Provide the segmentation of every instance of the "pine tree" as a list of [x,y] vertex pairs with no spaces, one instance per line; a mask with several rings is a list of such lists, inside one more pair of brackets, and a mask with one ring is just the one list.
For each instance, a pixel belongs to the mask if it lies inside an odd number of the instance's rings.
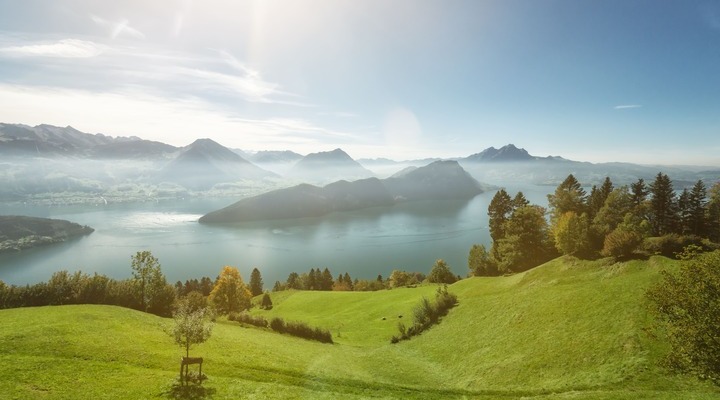
[[253,268],[250,278],[250,290],[253,296],[257,296],[263,293],[263,283],[262,278],[260,272],[257,268]]
[[698,180],[690,192],[689,198],[688,215],[689,213],[688,223],[688,227],[691,234],[697,235],[703,237],[708,237],[707,222],[707,191],[703,181],[702,180]]
[[330,291],[332,290],[333,282],[333,278],[331,273],[328,268],[325,268],[322,273],[320,279],[320,290],[326,291]]
[[354,288],[353,282],[348,272],[347,271],[344,275],[344,281],[349,287],[351,291],[355,289]]
[[650,203],[650,220],[654,235],[661,236],[675,232],[677,225],[677,207],[676,198],[670,178],[666,174],[658,173],[655,180],[650,186],[650,192],[652,196]]
[[557,222],[562,215],[568,212],[573,212],[579,216],[586,211],[585,193],[580,184],[571,173],[556,189],[554,193],[547,195],[551,216],[551,220],[553,225]]
[[519,191],[515,196],[512,201],[512,214],[514,214],[515,210],[516,210],[529,205],[530,204],[529,202],[521,191]]
[[287,290],[288,289],[300,289],[300,281],[298,273],[294,272],[291,272],[288,277],[286,281]]
[[684,188],[677,200],[677,232],[682,234],[686,234],[690,233],[690,194],[686,187]]

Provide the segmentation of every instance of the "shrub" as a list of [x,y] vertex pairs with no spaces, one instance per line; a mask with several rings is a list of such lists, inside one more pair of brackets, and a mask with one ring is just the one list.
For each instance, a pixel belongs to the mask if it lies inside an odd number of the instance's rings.
[[709,249],[703,246],[703,241],[700,237],[692,235],[687,235],[669,234],[664,236],[647,238],[642,242],[642,250],[651,255],[662,255],[671,258],[676,258],[678,254],[682,253],[683,249],[689,245],[695,245],[703,247],[704,251]]
[[642,238],[637,233],[621,229],[615,229],[605,237],[602,255],[615,257],[616,259],[627,258],[635,251],[642,241]]
[[227,318],[232,321],[237,321],[237,322],[256,326],[264,328],[268,327],[268,323],[266,319],[261,316],[254,316],[246,312],[240,313],[230,313]]
[[270,328],[279,333],[286,333],[294,336],[316,341],[333,344],[332,336],[329,330],[321,328],[313,328],[303,322],[286,322],[280,318],[273,318],[270,322]]
[[411,337],[419,334],[434,324],[439,323],[441,317],[446,316],[450,309],[457,305],[457,296],[447,291],[447,284],[437,290],[434,303],[423,296],[420,302],[413,311],[413,324],[407,329],[403,323],[398,323],[399,336],[392,336],[391,343],[397,343],[401,340],[407,340]]

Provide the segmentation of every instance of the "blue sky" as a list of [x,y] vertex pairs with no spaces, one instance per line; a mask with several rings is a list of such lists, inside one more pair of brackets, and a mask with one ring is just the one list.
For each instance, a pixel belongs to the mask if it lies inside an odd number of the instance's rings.
[[557,155],[590,162],[617,161],[658,164],[720,165],[720,1],[529,1],[291,0],[226,1],[204,0],[99,2],[90,0],[0,1],[0,122],[69,125],[86,132],[141,137],[183,146],[200,137],[210,137],[227,146],[249,150],[288,149],[302,153],[343,148],[355,157],[386,157],[398,159],[464,156],[512,142],[536,155]]

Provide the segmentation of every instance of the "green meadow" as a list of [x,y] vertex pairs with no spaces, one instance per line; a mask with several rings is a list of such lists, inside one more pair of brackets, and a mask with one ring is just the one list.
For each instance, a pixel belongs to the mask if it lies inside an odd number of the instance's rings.
[[563,257],[514,276],[464,279],[448,287],[460,301],[438,325],[408,341],[390,345],[390,337],[396,333],[399,320],[411,324],[413,308],[423,296],[433,297],[437,286],[431,285],[374,292],[326,292],[292,291],[272,293],[273,310],[253,309],[252,314],[301,321],[331,330],[335,344],[323,344],[219,319],[208,342],[193,348],[190,355],[204,357],[203,370],[210,378],[192,393],[178,392],[175,382],[183,352],[166,333],[173,320],[111,306],[63,306],[0,310],[0,399],[114,399],[187,398],[235,399],[296,398],[300,399],[411,398],[664,399],[720,399],[720,391],[710,383],[671,374],[658,365],[667,346],[651,332],[644,291],[659,279],[660,270],[676,270],[677,262],[658,256],[646,260],[612,264],[606,260],[587,262]]

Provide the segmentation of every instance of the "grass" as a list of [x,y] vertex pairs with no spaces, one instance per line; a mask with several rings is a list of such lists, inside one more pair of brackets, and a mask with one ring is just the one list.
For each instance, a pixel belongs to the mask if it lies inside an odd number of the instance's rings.
[[287,291],[272,294],[273,311],[253,310],[255,314],[305,322],[332,330],[336,345],[323,344],[221,320],[216,325],[210,341],[191,350],[191,355],[206,358],[203,370],[210,377],[201,393],[181,393],[173,385],[182,352],[163,331],[172,321],[126,309],[107,306],[71,306],[0,310],[0,361],[6,370],[0,376],[0,398],[20,399],[257,398],[524,398],[555,399],[720,398],[720,392],[712,385],[687,377],[669,375],[657,365],[665,345],[645,332],[650,320],[645,311],[643,290],[658,279],[660,269],[675,269],[677,263],[657,256],[649,260],[609,265],[605,261],[587,262],[561,258],[527,272],[510,277],[465,279],[449,287],[459,298],[459,304],[440,323],[418,337],[393,345],[389,343],[399,320],[411,319],[411,310],[422,296],[433,297],[436,285],[368,293]]

